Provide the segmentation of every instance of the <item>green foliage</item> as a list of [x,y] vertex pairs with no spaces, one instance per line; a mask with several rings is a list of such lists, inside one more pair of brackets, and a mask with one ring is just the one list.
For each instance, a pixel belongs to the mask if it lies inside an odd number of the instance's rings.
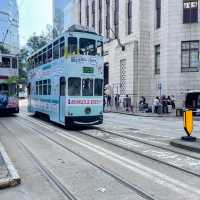
[[34,35],[29,38],[26,45],[28,45],[26,46],[30,49],[31,53],[35,51],[36,51],[41,48],[47,44],[47,38],[43,35],[38,36],[34,34]]
[[7,54],[9,54],[11,52],[1,44],[0,45],[0,53]]

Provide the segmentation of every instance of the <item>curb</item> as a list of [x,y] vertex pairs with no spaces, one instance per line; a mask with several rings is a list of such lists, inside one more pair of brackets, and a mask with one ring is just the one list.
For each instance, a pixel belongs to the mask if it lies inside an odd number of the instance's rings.
[[0,153],[1,153],[6,166],[8,170],[9,176],[9,177],[1,179],[0,180],[0,189],[2,189],[8,187],[13,187],[20,184],[21,183],[21,179],[18,173],[10,159],[2,144],[0,142]]
[[200,153],[200,146],[199,148],[194,146],[188,145],[186,144],[190,144],[193,142],[187,142],[181,143],[181,139],[180,141],[178,140],[172,140],[174,141],[170,141],[170,145],[171,145],[175,147],[181,148],[182,149],[191,151],[196,153]]
[[110,111],[106,111],[103,113],[112,113],[126,115],[132,116],[147,117],[161,118],[166,117],[171,118],[175,118],[176,116],[175,115],[171,116],[167,115],[144,115],[133,113],[118,112],[112,111],[108,112]]

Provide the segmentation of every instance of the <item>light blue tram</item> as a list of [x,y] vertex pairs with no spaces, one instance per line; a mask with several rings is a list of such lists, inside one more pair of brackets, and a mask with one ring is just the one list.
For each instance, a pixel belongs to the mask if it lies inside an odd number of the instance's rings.
[[28,111],[32,113],[42,113],[49,116],[50,120],[65,125],[66,127],[78,124],[95,125],[103,123],[103,71],[104,73],[103,64],[103,37],[98,35],[94,32],[85,27],[74,25],[60,37],[55,40],[38,51],[28,58],[31,68],[28,74]]

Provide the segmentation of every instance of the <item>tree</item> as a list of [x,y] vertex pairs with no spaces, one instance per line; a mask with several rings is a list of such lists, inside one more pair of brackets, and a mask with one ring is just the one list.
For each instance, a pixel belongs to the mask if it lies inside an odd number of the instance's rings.
[[9,54],[11,52],[1,44],[0,45],[0,53],[7,54]]
[[25,84],[27,81],[27,72],[28,66],[27,59],[29,55],[29,51],[28,51],[27,47],[25,47],[20,50],[19,59],[19,84]]
[[46,36],[42,35],[37,36],[34,32],[33,36],[31,36],[28,40],[26,45],[30,51],[30,53],[32,53],[36,51],[44,46],[48,43],[48,40]]

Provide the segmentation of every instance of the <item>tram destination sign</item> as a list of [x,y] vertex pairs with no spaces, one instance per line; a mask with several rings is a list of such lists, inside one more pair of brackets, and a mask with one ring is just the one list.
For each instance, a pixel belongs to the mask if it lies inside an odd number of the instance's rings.
[[83,67],[83,73],[87,73],[91,74],[94,73],[94,68],[92,67]]

